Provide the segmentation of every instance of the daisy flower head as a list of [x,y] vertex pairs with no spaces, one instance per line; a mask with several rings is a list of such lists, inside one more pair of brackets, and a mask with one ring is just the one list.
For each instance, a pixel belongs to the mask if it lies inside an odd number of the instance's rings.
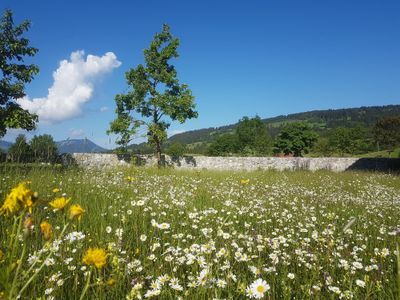
[[259,299],[263,298],[265,293],[270,289],[270,287],[265,280],[264,280],[260,278],[256,280],[255,280],[246,290],[249,297],[257,299]]

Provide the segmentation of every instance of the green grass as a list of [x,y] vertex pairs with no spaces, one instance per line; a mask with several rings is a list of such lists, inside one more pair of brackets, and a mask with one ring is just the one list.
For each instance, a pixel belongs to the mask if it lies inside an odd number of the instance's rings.
[[[12,238],[13,217],[0,216],[0,248],[4,254],[0,262],[0,291],[5,299],[14,276],[16,290],[20,289],[34,273],[45,257],[51,258],[22,294],[23,299],[46,299],[52,296],[56,299],[79,299],[88,282],[85,299],[135,299],[135,292],[143,297],[157,286],[160,292],[156,299],[249,299],[246,289],[259,277],[271,287],[264,295],[264,299],[336,299],[340,297],[358,299],[399,299],[396,245],[399,241],[400,219],[400,177],[376,173],[350,172],[341,173],[300,171],[296,172],[263,171],[251,172],[225,172],[160,170],[156,169],[85,170],[77,169],[22,167],[0,168],[0,198],[2,202],[12,188],[22,181],[31,180],[30,188],[39,194],[40,203],[32,210],[34,229],[18,237],[18,245],[12,257],[7,249]],[[80,221],[67,219],[68,212],[53,212],[47,202],[64,194],[72,199],[69,204],[80,204],[86,211]],[[46,249],[46,243],[38,227],[44,219],[53,225],[54,235],[52,243],[60,241],[59,247],[52,252],[46,251],[31,270],[32,255]],[[107,250],[107,265],[100,270],[82,264],[82,256],[89,247],[99,247]],[[86,237],[70,242],[65,237],[72,232],[82,232]],[[177,279],[176,286],[170,279],[161,285],[163,275]],[[62,237],[58,237],[65,223],[69,224]],[[131,289],[139,282],[143,286],[137,291]],[[241,179],[250,179],[248,184],[241,183]],[[135,177],[133,181],[127,180],[127,176]],[[170,228],[161,229],[163,223]],[[54,187],[61,190],[54,193]]]

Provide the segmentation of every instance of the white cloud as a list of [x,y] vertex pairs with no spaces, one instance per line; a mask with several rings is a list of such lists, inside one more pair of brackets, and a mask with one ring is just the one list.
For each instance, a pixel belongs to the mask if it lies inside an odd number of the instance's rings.
[[71,52],[70,60],[64,60],[60,62],[60,66],[53,74],[54,81],[53,85],[49,88],[47,97],[30,99],[27,96],[17,101],[22,107],[39,116],[39,121],[50,123],[59,122],[79,116],[82,112],[82,106],[92,98],[95,80],[103,75],[110,72],[121,65],[114,53],[108,51],[104,56],[87,55],[86,61],[84,57],[84,51]]
[[70,129],[68,134],[70,138],[83,138],[85,135],[85,131],[82,129]]
[[100,110],[99,108],[100,112],[105,112],[109,110],[110,109],[106,106],[101,107]]

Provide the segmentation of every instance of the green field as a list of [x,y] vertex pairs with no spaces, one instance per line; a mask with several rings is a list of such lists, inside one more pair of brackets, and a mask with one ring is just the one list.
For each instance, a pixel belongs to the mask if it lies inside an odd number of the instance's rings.
[[[27,208],[22,207],[0,217],[0,299],[82,299],[303,299],[400,299],[399,257],[396,248],[400,241],[400,177],[376,173],[292,172],[224,172],[160,170],[149,169],[89,170],[53,168],[8,168],[3,166],[0,170],[0,197],[2,206],[8,194],[21,182],[29,180],[25,187],[38,193],[30,217]],[[62,210],[54,211],[49,202],[63,196],[71,199]],[[70,208],[77,203],[86,211],[79,218],[70,216]],[[88,255],[88,248],[100,248]],[[33,197],[28,191],[24,197]]]

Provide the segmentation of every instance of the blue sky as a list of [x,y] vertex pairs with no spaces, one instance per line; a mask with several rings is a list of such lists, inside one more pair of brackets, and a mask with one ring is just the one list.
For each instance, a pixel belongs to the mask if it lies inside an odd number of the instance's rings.
[[[179,59],[172,61],[177,69],[180,81],[189,85],[196,99],[199,117],[183,124],[175,123],[170,126],[170,133],[208,127],[215,127],[237,122],[241,117],[258,115],[263,118],[309,110],[395,104],[400,103],[400,1],[257,1],[61,1],[1,0],[0,11],[9,8],[13,10],[16,24],[27,18],[32,21],[32,27],[26,35],[39,52],[33,59],[28,59],[40,67],[40,72],[26,88],[28,100],[43,98],[34,104],[25,102],[39,112],[43,102],[50,108],[42,115],[51,121],[40,123],[36,134],[50,133],[57,140],[86,137],[106,148],[114,147],[114,138],[106,135],[109,123],[114,117],[114,95],[128,90],[124,74],[129,69],[143,62],[143,49],[148,46],[155,33],[160,31],[163,23],[168,23],[174,36],[180,38]],[[76,93],[66,86],[76,83],[90,89],[72,108],[62,96]],[[87,54],[100,61],[103,69],[81,76],[89,67]],[[68,70],[75,63],[69,58],[74,51],[80,68],[75,69],[78,78],[72,79]],[[19,131],[11,131],[4,139],[11,140]],[[60,76],[56,81],[52,74],[57,70],[64,70]],[[60,63],[63,59],[66,65],[60,69]],[[53,86],[53,93],[47,92]]]

